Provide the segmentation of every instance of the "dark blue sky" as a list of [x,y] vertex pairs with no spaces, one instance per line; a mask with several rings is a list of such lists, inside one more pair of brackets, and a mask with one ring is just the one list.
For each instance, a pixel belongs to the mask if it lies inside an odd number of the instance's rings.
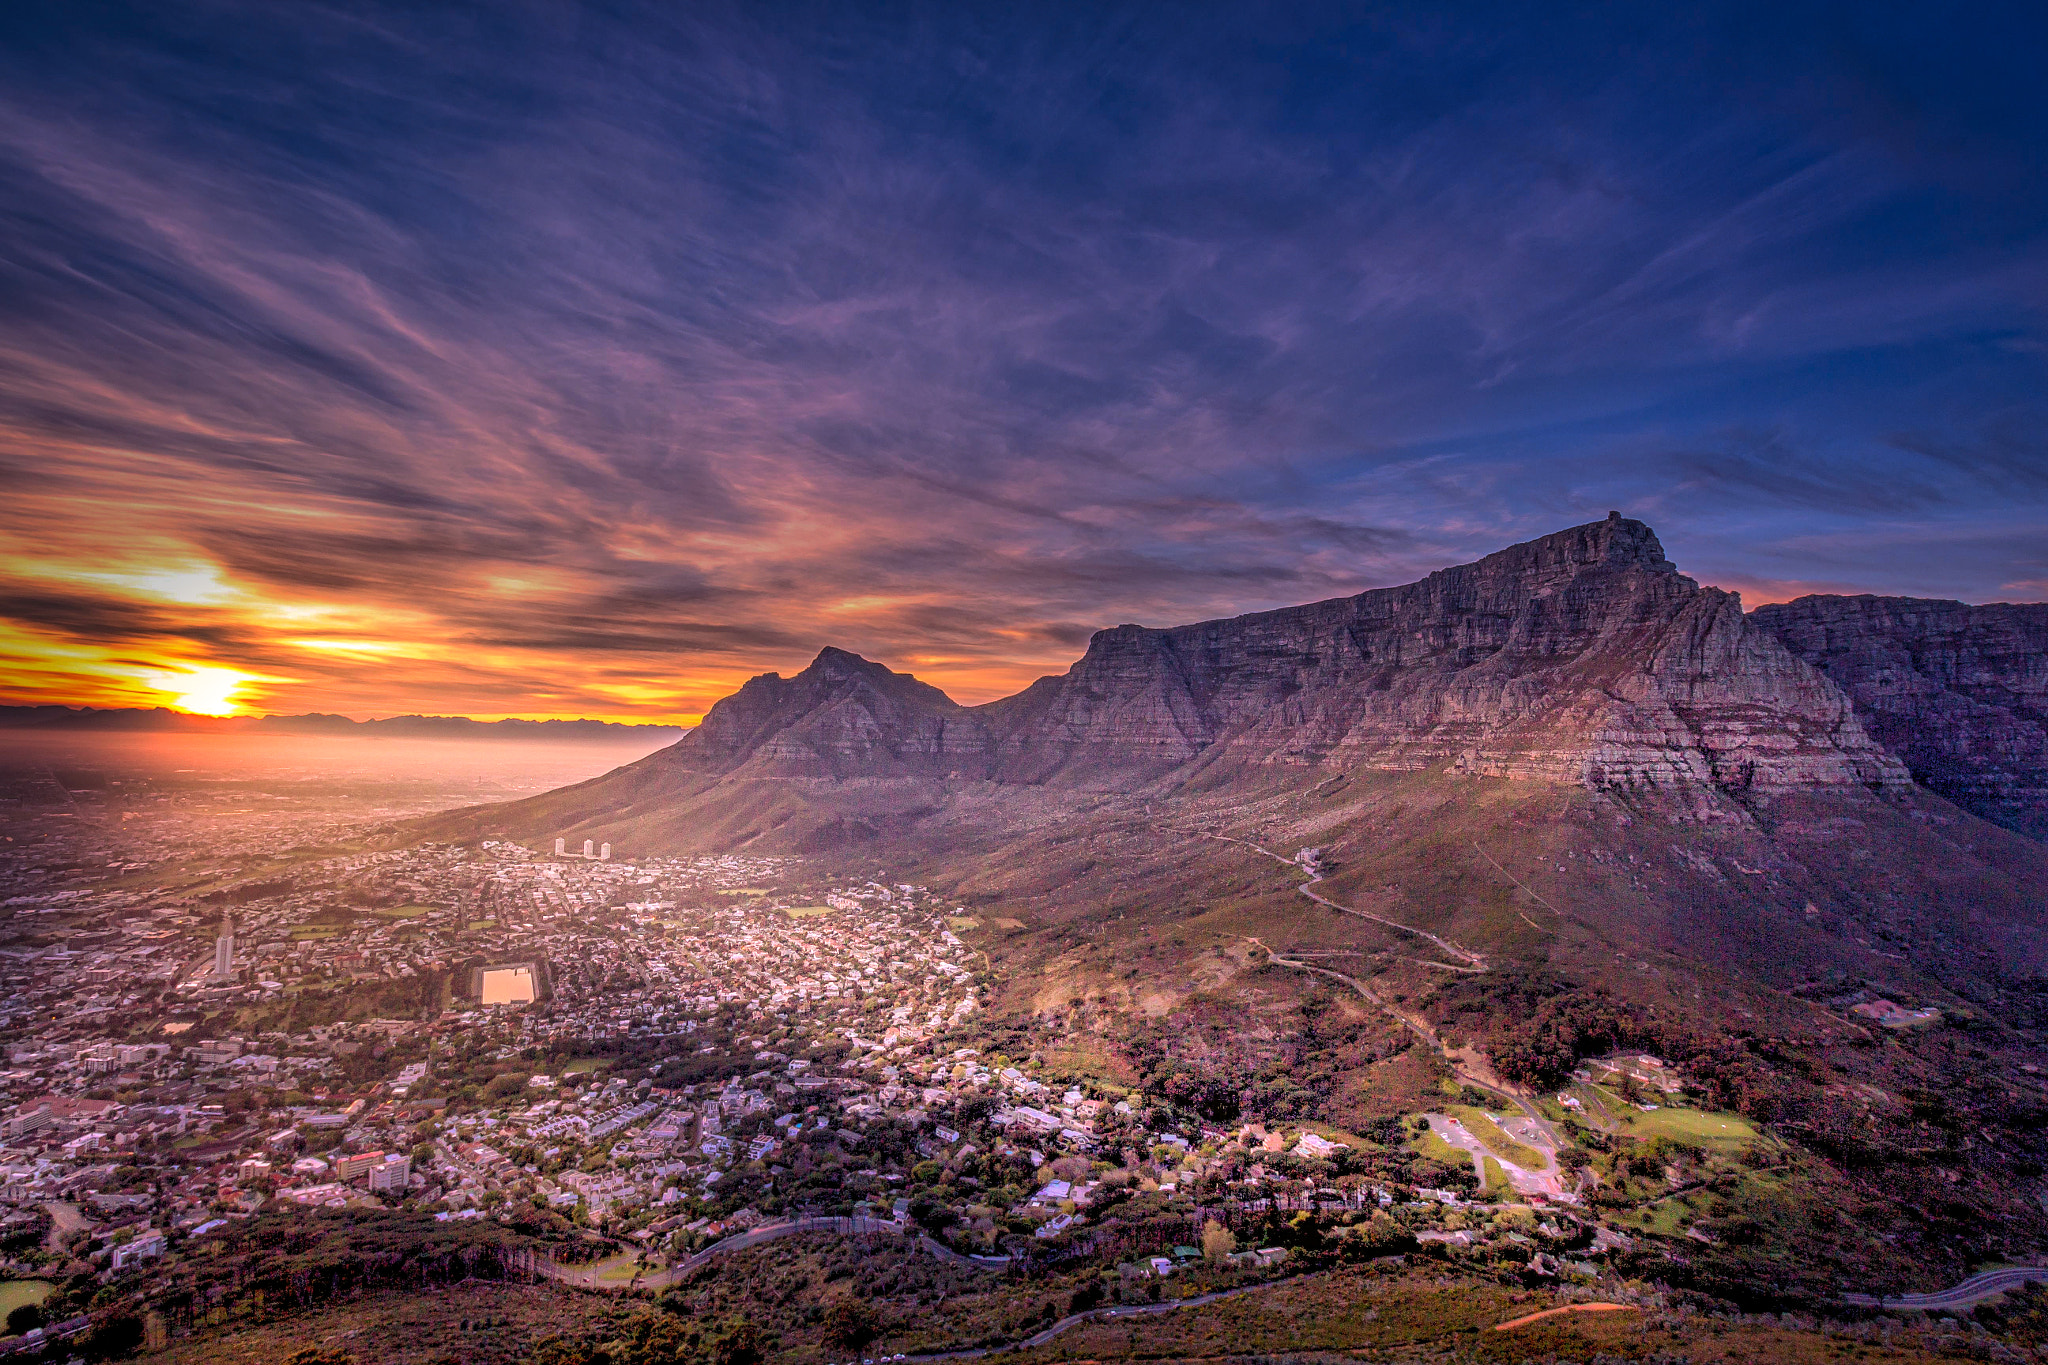
[[1683,570],[1758,601],[1826,590],[2036,601],[2048,596],[2048,99],[2037,67],[2048,33],[2040,5],[1499,6],[433,5],[20,5],[0,14],[0,471],[15,492],[0,508],[0,661],[12,696],[137,699],[208,668],[262,709],[689,716],[748,672],[799,665],[824,642],[862,650],[978,701],[1066,663],[1093,628],[1130,619],[1161,625],[1391,584],[1617,508],[1653,523]]

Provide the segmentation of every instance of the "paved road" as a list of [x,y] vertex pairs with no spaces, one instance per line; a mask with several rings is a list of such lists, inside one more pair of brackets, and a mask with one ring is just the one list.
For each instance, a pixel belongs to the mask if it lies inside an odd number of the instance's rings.
[[[1401,1022],[1449,1062],[1455,1079],[1494,1096],[1519,1109],[1538,1138],[1529,1144],[1544,1155],[1545,1167],[1539,1174],[1561,1184],[1562,1178],[1556,1163],[1556,1154],[1565,1144],[1552,1125],[1529,1100],[1494,1083],[1462,1069],[1425,1022],[1396,1009],[1360,980],[1332,969],[1280,954],[1257,938],[1248,936],[1248,940],[1267,952],[1272,963],[1325,976],[1348,985],[1369,1002]],[[1517,1135],[1526,1140],[1532,1135]]]
[[1488,1156],[1498,1162],[1516,1190],[1524,1194],[1541,1193],[1554,1198],[1562,1188],[1553,1153],[1545,1151],[1539,1146],[1530,1148],[1544,1158],[1544,1168],[1533,1171],[1493,1152],[1457,1118],[1439,1114],[1430,1114],[1425,1116],[1436,1135],[1450,1145],[1466,1152],[1473,1158],[1475,1173],[1483,1189],[1486,1183],[1485,1160]]
[[1983,1272],[1947,1289],[1928,1294],[1907,1294],[1883,1298],[1859,1294],[1844,1294],[1844,1301],[1855,1304],[1888,1308],[1934,1310],[1969,1307],[1999,1294],[2011,1291],[2029,1283],[2048,1283],[2048,1267],[2029,1266],[2007,1268]]
[[1174,829],[1178,833],[1193,833],[1204,837],[1240,844],[1288,866],[1307,872],[1308,880],[1295,888],[1299,893],[1328,909],[1374,922],[1402,933],[1427,940],[1448,955],[1461,960],[1461,964],[1431,962],[1423,964],[1456,971],[1484,972],[1487,964],[1484,956],[1419,928],[1370,912],[1343,905],[1328,899],[1311,889],[1325,877],[1296,859],[1277,853],[1251,841],[1209,832]]
[[[1320,974],[1345,983],[1378,1008],[1399,1020],[1452,1063],[1453,1076],[1460,1082],[1494,1095],[1519,1109],[1541,1139],[1533,1144],[1544,1152],[1546,1168],[1543,1174],[1561,1182],[1554,1154],[1566,1145],[1550,1121],[1525,1097],[1458,1067],[1427,1022],[1398,1010],[1358,979],[1296,958],[1283,957],[1254,937],[1275,964]],[[1433,963],[1424,965],[1470,972],[1484,972],[1488,963],[1483,955],[1418,928],[1332,901],[1311,889],[1324,877],[1310,870],[1309,880],[1296,889],[1317,904],[1425,939],[1465,964]],[[1304,868],[1297,859],[1287,858],[1251,841],[1208,832],[1175,829],[1179,833],[1197,833],[1205,837],[1241,844],[1290,867]]]

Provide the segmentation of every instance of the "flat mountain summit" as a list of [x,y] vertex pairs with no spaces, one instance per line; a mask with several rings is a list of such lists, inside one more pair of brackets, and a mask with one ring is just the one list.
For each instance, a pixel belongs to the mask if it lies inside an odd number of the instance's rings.
[[[1770,971],[1808,961],[1858,971],[1914,948],[1956,983],[1988,969],[2030,978],[2047,970],[2048,847],[2015,833],[2042,828],[2041,652],[2034,642],[2047,608],[1813,598],[1745,615],[1738,597],[1680,574],[1647,524],[1612,514],[1401,585],[1305,605],[1162,629],[1123,625],[1100,631],[1068,671],[979,707],[842,649],[826,648],[799,674],[754,677],[673,746],[575,787],[424,821],[428,837],[606,840],[621,854],[753,852],[896,860],[1001,896],[1040,895],[1049,914],[1089,916],[1142,880],[1147,897],[1205,896],[1214,844],[1186,846],[1188,828],[1258,840],[1268,848],[1328,847],[1360,885],[1407,901],[1405,913],[1466,941],[1576,925],[1542,950],[1553,965],[1599,941]],[[1511,915],[1502,894],[1532,898]],[[1604,867],[1597,894],[1582,875]]]
[[2048,814],[2048,605],[1976,607],[1911,599],[1811,597],[1745,614],[1738,596],[1683,576],[1645,523],[1612,514],[1404,584],[1309,604],[1162,629],[1125,624],[1098,632],[1075,665],[1000,701],[963,707],[929,684],[832,646],[796,675],[761,674],[721,701],[676,745],[579,787],[443,821],[446,827],[607,838],[624,848],[819,847],[909,828],[940,809],[1002,805],[1028,791],[1056,804],[1083,794],[1151,796],[1234,781],[1314,784],[1335,771],[1423,772],[1563,784],[1692,819],[1746,819],[1758,802],[1796,791],[1862,799],[1929,789],[2009,828],[2040,835]]
[[1477,775],[1555,779],[1623,789],[1900,787],[1912,780],[1903,762],[1870,738],[1845,692],[1743,615],[1738,597],[1681,576],[1645,524],[1613,515],[1403,585],[1295,607],[1165,629],[1125,625],[1099,632],[1074,667],[1001,701],[961,708],[936,689],[834,648],[792,679],[764,674],[712,708],[700,727],[657,761],[694,772],[793,777],[934,777],[1022,784],[1132,785],[1199,762],[1418,769],[1448,762]]

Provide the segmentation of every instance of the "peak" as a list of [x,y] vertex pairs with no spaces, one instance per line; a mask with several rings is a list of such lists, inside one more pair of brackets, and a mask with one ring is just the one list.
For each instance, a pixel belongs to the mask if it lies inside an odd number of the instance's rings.
[[1676,567],[1667,557],[1655,532],[1645,523],[1611,510],[1603,520],[1568,528],[1509,548],[1486,557],[1479,564],[1530,571],[1585,568],[1604,566],[1641,568],[1676,574]]
[[857,654],[837,647],[827,646],[822,649],[800,676],[836,680],[863,679],[873,682],[894,676],[886,667]]
[[951,707],[957,705],[941,691],[907,674],[895,672],[884,665],[838,647],[826,646],[799,677],[836,683],[855,681],[906,700],[915,700],[924,704]]

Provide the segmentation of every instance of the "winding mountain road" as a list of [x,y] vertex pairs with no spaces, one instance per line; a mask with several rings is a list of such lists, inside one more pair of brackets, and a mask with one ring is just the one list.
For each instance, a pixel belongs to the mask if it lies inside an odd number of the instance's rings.
[[[1265,951],[1273,964],[1328,977],[1350,987],[1369,1003],[1407,1027],[1449,1063],[1455,1079],[1511,1104],[1523,1114],[1542,1139],[1532,1145],[1544,1156],[1545,1169],[1538,1174],[1562,1189],[1563,1176],[1555,1156],[1566,1145],[1552,1124],[1529,1099],[1460,1067],[1457,1058],[1445,1047],[1427,1021],[1399,1009],[1359,979],[1324,966],[1281,954],[1258,938],[1247,935],[1247,940]],[[1325,878],[1318,870],[1296,858],[1286,857],[1252,841],[1209,832],[1162,826],[1166,830],[1240,844],[1287,866],[1308,873],[1308,880],[1295,889],[1316,904],[1340,913],[1355,916],[1428,941],[1461,963],[1427,962],[1422,965],[1463,972],[1481,973],[1487,970],[1486,956],[1418,927],[1335,902],[1312,889]]]
[[1844,1301],[1862,1306],[1933,1311],[1968,1307],[2031,1283],[2048,1283],[2048,1266],[2025,1266],[2004,1268],[1979,1273],[1947,1289],[1927,1294],[1908,1294],[1886,1297],[1857,1294],[1843,1294]]
[[1423,962],[1422,964],[1455,971],[1481,973],[1488,969],[1484,955],[1456,944],[1430,932],[1375,913],[1346,906],[1331,900],[1311,889],[1325,877],[1311,865],[1275,852],[1252,841],[1206,831],[1181,829],[1169,826],[1160,826],[1172,832],[1193,835],[1242,845],[1287,866],[1308,873],[1308,880],[1294,889],[1310,900],[1329,909],[1376,923],[1399,932],[1426,940],[1448,955],[1460,959],[1460,963]]
[[[657,1289],[669,1286],[719,1256],[748,1249],[794,1234],[815,1231],[829,1231],[851,1236],[874,1235],[903,1235],[905,1227],[892,1221],[865,1217],[817,1216],[767,1222],[726,1237],[665,1268],[643,1270],[623,1279],[616,1273],[634,1261],[637,1253],[629,1253],[581,1266],[546,1265],[540,1271],[545,1277],[577,1287],[607,1289]],[[919,1238],[940,1256],[956,1255],[927,1238]]]

